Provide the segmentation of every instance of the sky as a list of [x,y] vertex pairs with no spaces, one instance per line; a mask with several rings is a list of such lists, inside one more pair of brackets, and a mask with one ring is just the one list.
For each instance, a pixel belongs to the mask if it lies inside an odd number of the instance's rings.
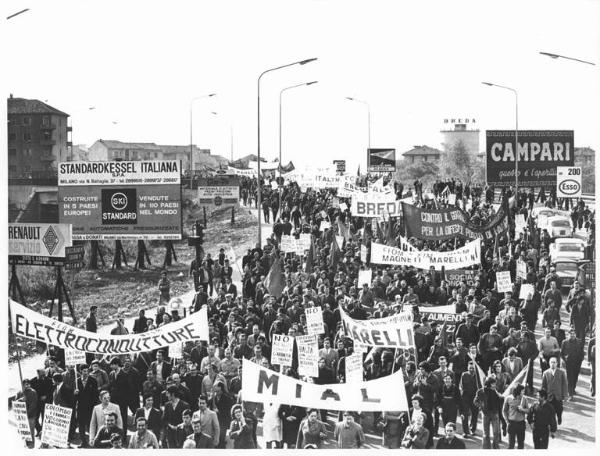
[[[194,101],[193,142],[229,159],[233,132],[233,158],[257,152],[257,78],[264,70],[311,57],[318,61],[267,73],[261,80],[261,153],[270,160],[279,153],[279,96],[282,88],[317,79],[319,83],[285,91],[282,106],[282,162],[325,165],[336,159],[347,159],[348,167],[365,166],[368,143],[367,105],[346,100],[347,95],[368,102],[371,115],[371,147],[396,148],[397,156],[418,144],[441,148],[443,118],[474,117],[481,132],[480,149],[485,150],[485,129],[515,129],[514,95],[507,91],[482,85],[485,80],[519,90],[519,129],[574,129],[576,145],[600,149],[598,111],[600,92],[600,1],[438,1],[230,0],[210,1],[64,0],[4,0],[5,17],[25,7],[31,10],[2,24],[8,46],[4,49],[9,71],[3,75],[5,95],[40,99],[71,115],[74,143],[90,145],[98,139],[189,145],[189,107],[191,98],[214,92],[218,97]],[[596,62],[595,66],[539,55],[541,50]]]

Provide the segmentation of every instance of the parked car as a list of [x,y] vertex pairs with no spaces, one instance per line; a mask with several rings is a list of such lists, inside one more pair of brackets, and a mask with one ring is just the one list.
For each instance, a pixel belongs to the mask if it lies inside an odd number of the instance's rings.
[[585,259],[585,248],[586,244],[583,240],[576,238],[557,238],[554,243],[550,244],[549,251],[550,261],[553,262],[563,259],[581,260]]
[[538,228],[542,229],[546,229],[547,225],[547,221],[549,217],[560,215],[567,217],[569,217],[568,211],[563,211],[556,209],[555,209],[542,206],[533,208],[531,212],[531,216],[534,220]]
[[547,218],[546,229],[549,234],[551,239],[562,237],[571,237],[572,233],[572,223],[570,217],[560,216],[552,216]]

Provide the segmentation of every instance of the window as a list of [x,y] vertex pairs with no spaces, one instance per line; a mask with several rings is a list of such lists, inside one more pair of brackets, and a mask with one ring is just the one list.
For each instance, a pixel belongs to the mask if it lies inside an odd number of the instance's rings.
[[31,133],[26,133],[28,132],[24,133],[23,134],[23,141],[31,141]]
[[42,125],[46,127],[48,127],[50,124],[50,120],[49,116],[43,116],[42,119]]
[[9,148],[8,153],[9,151],[9,156],[14,156],[12,157],[16,156],[16,149],[14,148]]
[[9,173],[13,174],[16,173],[17,169],[16,165],[9,165]]
[[22,124],[25,125],[31,125],[31,118],[27,116],[24,116],[22,119]]
[[8,140],[11,141],[16,141],[16,133],[13,132],[8,134]]
[[43,140],[50,140],[52,139],[52,135],[51,132],[47,131],[44,131],[43,134]]
[[26,157],[32,157],[32,150],[30,149],[24,149],[23,154]]

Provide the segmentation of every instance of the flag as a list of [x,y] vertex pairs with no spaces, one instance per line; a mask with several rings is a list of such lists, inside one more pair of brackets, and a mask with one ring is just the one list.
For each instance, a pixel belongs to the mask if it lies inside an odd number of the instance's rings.
[[476,368],[481,387],[484,387],[485,383],[486,375],[482,368],[480,366],[476,361],[474,361]]
[[442,189],[441,196],[444,197],[448,197],[449,193],[450,195],[450,190],[448,186],[447,185],[443,191]]
[[270,295],[277,298],[281,297],[283,290],[285,286],[285,280],[280,258],[277,256],[274,261],[271,267],[267,276],[264,281],[264,286],[268,291]]
[[333,236],[332,242],[330,250],[330,254],[329,265],[335,270],[337,269],[337,265],[342,257],[342,253],[337,243],[335,236]]
[[522,369],[508,386],[502,395],[505,398],[509,396],[512,392],[514,388],[518,383],[526,387],[526,383],[529,369],[529,363],[527,363],[527,366]]
[[378,221],[374,219],[376,224],[377,230],[377,237],[379,241],[380,242],[384,242],[385,238],[385,235]]
[[391,217],[390,216],[388,220],[387,239],[387,245],[390,246],[394,247],[396,243],[395,241],[394,234],[394,223]]

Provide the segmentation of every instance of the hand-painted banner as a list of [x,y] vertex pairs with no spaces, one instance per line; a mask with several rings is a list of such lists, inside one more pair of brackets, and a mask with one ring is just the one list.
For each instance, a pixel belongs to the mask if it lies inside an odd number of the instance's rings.
[[379,218],[390,217],[399,217],[402,213],[402,203],[400,200],[396,201],[393,193],[388,194],[373,192],[367,193],[356,193],[352,196],[351,205],[351,212],[353,216],[366,218],[373,217]]
[[292,336],[277,334],[273,334],[273,341],[271,353],[271,364],[277,364],[283,366],[291,366],[292,364],[293,349],[294,343],[294,337]]
[[512,292],[513,288],[512,282],[511,280],[510,271],[499,271],[496,273],[497,287],[498,292],[503,293],[508,291]]
[[318,335],[316,334],[297,336],[295,337],[298,351],[298,374],[314,377],[318,377]]
[[468,215],[462,210],[455,207],[441,209],[425,210],[413,205],[402,203],[402,209],[406,226],[407,236],[425,240],[443,240],[452,239],[458,236],[470,239],[477,239],[492,240],[497,236],[507,231],[508,225],[507,208],[502,204],[498,211],[482,226],[476,226],[470,223]]
[[75,349],[65,348],[65,366],[77,366],[81,364],[86,364],[86,355],[85,351]]
[[321,385],[304,382],[263,367],[244,358],[241,396],[244,401],[263,403],[280,403],[304,407],[331,410],[350,410],[359,412],[390,411],[408,411],[408,406],[405,389],[397,385],[404,385],[404,377],[401,369],[390,375],[373,380],[350,384],[327,384]]
[[120,335],[105,335],[89,332],[66,324],[50,318],[31,310],[15,301],[9,300],[12,317],[12,328],[16,335],[25,337],[63,348],[75,349],[88,352],[113,355],[120,354],[128,354],[159,349],[177,342],[184,342],[204,340],[209,341],[207,307],[203,306],[199,311],[185,318],[153,330],[138,334]]
[[441,270],[442,267],[449,268],[464,268],[481,263],[481,246],[479,240],[475,240],[456,250],[443,252],[431,251],[403,251],[402,249],[372,242],[371,245],[371,263],[378,264],[404,265],[418,268],[428,270],[433,266],[436,270]]
[[452,305],[427,307],[423,306],[419,306],[419,313],[422,317],[426,316],[431,321],[438,322],[439,325],[446,323],[446,333],[454,333],[456,326],[463,322],[461,314],[455,314],[455,306],[451,304]]
[[414,346],[413,327],[413,320],[412,313],[408,311],[393,315],[385,318],[368,320],[356,320],[350,317],[341,306],[339,308],[342,325],[347,336],[356,341],[373,346],[381,347],[404,348]]
[[449,285],[453,286],[457,286],[464,281],[469,286],[473,286],[477,277],[476,271],[459,269],[457,270],[453,270],[445,271],[445,280]]
[[63,448],[68,448],[68,436],[70,427],[71,415],[73,411],[72,409],[52,404],[45,404],[45,410],[41,438],[41,442],[54,447]]

